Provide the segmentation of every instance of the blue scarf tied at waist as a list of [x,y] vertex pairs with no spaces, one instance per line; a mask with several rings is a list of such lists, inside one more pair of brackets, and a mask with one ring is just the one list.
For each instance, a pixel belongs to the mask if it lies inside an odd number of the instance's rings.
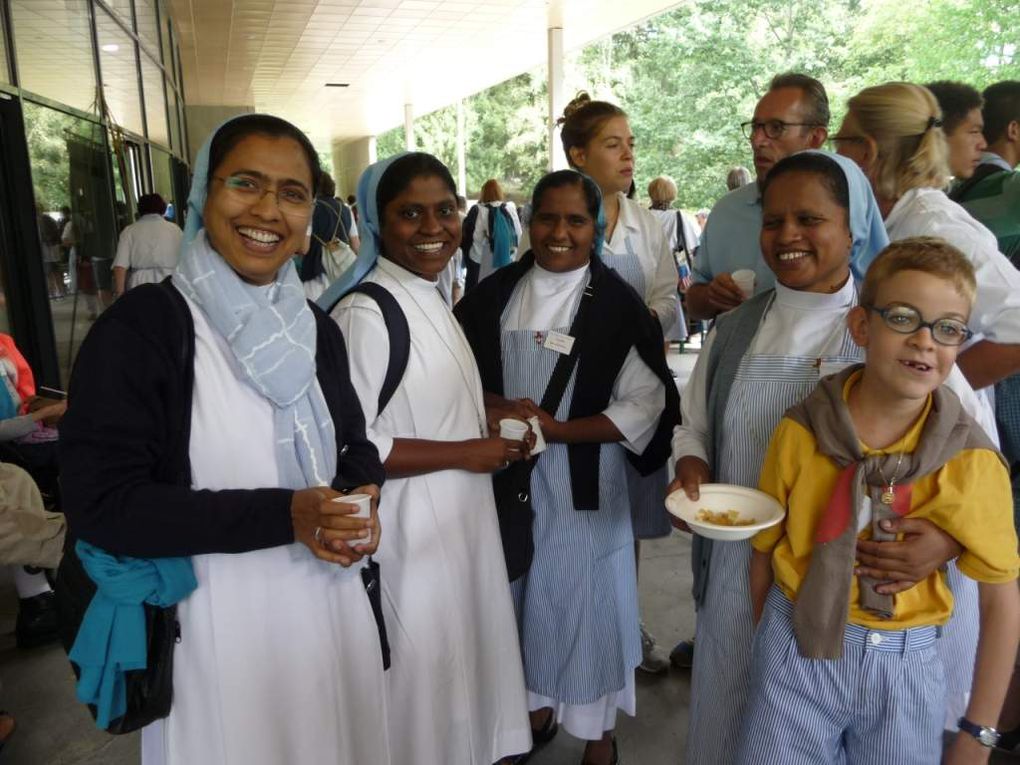
[[191,593],[198,586],[188,557],[144,559],[113,555],[83,541],[76,542],[76,551],[86,572],[97,586],[97,590],[84,616],[69,657],[80,669],[76,695],[79,701],[96,706],[96,726],[103,730],[126,712],[126,671],[147,668],[147,642],[144,603],[165,607],[175,604]]

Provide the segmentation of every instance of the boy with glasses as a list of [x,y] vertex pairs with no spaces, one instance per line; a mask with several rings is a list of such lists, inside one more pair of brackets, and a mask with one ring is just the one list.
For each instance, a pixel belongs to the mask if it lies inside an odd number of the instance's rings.
[[956,567],[980,584],[981,633],[970,700],[958,734],[947,751],[945,763],[984,763],[999,736],[994,727],[1005,695],[1020,633],[1017,542],[1011,516],[1009,478],[996,449],[943,383],[970,333],[966,325],[976,289],[974,269],[963,254],[940,239],[920,237],[894,242],[869,267],[858,306],[847,316],[852,337],[865,350],[866,362],[824,379],[807,400],[789,410],[774,434],[762,470],[760,488],[778,499],[789,513],[781,524],[755,535],[750,577],[754,614],[761,619],[755,638],[752,688],[741,738],[739,763],[846,761],[861,764],[939,762],[942,752],[945,675],[934,644],[953,610],[953,598],[942,572],[936,572],[911,589],[894,596],[877,594],[875,580],[854,575],[857,538],[889,539],[888,521],[905,516],[927,519],[955,538],[962,548]]

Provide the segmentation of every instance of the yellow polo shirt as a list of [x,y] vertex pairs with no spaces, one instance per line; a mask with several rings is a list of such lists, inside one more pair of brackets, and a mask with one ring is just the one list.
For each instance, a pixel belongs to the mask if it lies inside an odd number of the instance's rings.
[[[984,448],[963,450],[941,468],[913,483],[910,518],[925,518],[956,539],[965,550],[956,562],[961,572],[976,581],[992,583],[1010,582],[1018,577],[1017,538],[1013,523],[1011,490],[1008,473],[995,452]],[[808,568],[814,544],[816,526],[826,509],[841,469],[829,458],[818,451],[813,433],[791,419],[783,418],[772,438],[763,465],[759,488],[777,499],[788,511],[782,524],[760,532],[751,541],[759,552],[771,552],[775,581],[793,602]],[[852,577],[849,622],[873,629],[893,630],[946,623],[952,613],[953,599],[942,572],[937,571],[909,590],[895,595],[894,617],[885,620],[859,608],[858,577]],[[900,441],[882,450],[874,450],[861,443],[864,455],[914,451],[931,406],[930,396],[923,413]],[[844,400],[860,374],[850,376],[844,388]],[[867,539],[872,535],[869,527],[858,538]]]

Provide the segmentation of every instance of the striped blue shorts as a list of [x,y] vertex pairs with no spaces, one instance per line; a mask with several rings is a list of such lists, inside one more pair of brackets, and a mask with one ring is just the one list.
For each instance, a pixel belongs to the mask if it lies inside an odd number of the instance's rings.
[[799,654],[792,624],[793,604],[776,588],[772,589],[754,639],[751,685],[736,760],[740,765],[809,765],[847,763],[854,765],[934,765],[941,760],[945,699],[945,675],[935,646],[939,628],[923,627],[897,631],[878,631],[847,624],[842,657],[837,660],[806,659]]

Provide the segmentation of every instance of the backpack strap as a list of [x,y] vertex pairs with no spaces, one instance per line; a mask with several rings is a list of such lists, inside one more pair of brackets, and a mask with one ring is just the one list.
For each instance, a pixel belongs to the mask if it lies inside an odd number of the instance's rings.
[[682,251],[689,256],[690,254],[686,240],[685,232],[683,223],[682,212],[678,209],[676,212],[677,238],[677,244],[680,251]]
[[389,338],[390,351],[386,373],[379,396],[377,413],[381,413],[385,409],[403,378],[408,363],[410,350],[410,336],[409,327],[405,314],[392,294],[383,286],[373,282],[361,282],[346,294],[362,294],[374,300],[380,308]]

